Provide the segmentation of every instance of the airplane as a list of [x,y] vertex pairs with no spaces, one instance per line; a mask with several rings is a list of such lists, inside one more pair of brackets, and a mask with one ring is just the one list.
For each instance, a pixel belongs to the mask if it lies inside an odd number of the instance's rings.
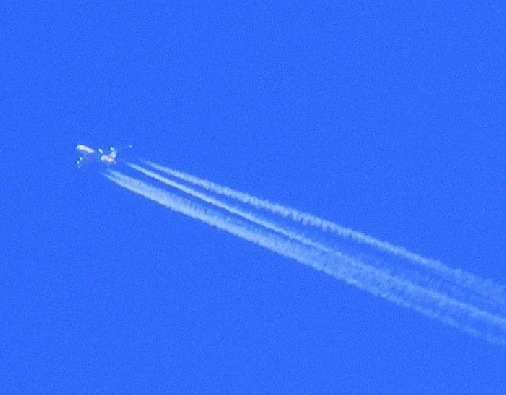
[[76,149],[81,155],[76,162],[76,163],[79,168],[86,164],[91,162],[98,161],[109,165],[112,164],[117,164],[116,159],[118,152],[124,149],[128,149],[132,148],[132,144],[127,146],[119,149],[115,149],[114,147],[110,147],[108,153],[104,153],[104,151],[100,148],[95,151],[95,150],[86,146],[82,144],[76,145]]

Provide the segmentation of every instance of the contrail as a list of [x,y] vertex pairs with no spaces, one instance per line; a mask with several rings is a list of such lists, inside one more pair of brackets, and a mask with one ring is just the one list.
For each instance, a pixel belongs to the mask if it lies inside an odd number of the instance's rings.
[[[383,243],[354,231],[350,237],[354,239],[358,235],[374,242],[359,241],[396,256],[392,249],[403,251],[402,257],[409,260],[411,256],[420,257],[416,262],[422,266],[424,261],[435,262],[446,270],[438,271],[431,265],[425,265],[432,271],[419,273],[410,268],[399,268],[384,262],[384,257],[375,260],[368,255],[339,249],[328,243],[322,243],[300,232],[294,231],[284,224],[266,219],[257,213],[235,206],[139,166],[128,164],[134,169],[151,178],[177,189],[187,195],[199,200],[198,202],[178,196],[164,189],[151,186],[139,180],[115,171],[104,174],[108,179],[123,187],[173,210],[197,219],[275,252],[321,271],[402,306],[410,307],[429,317],[434,318],[471,334],[482,337],[491,342],[506,345],[506,320],[504,309],[502,288],[490,282],[467,273],[450,269],[436,261],[430,261],[397,247],[380,248],[377,244]],[[324,229],[341,228],[327,221],[258,199],[183,173],[171,174],[172,170],[148,162],[150,166],[210,191],[247,203],[256,208],[264,208],[284,217],[298,216],[302,222],[310,218],[314,227],[327,222]],[[472,280],[461,284],[463,278]]]
[[506,306],[506,287],[495,284],[490,280],[484,279],[461,270],[452,269],[438,261],[425,258],[417,254],[407,251],[404,247],[395,246],[387,242],[375,239],[367,235],[306,213],[246,194],[188,174],[148,161],[142,161],[146,164],[169,175],[201,187],[207,190],[250,205],[256,208],[263,209],[275,214],[290,218],[305,225],[310,225],[325,231],[330,231],[344,238],[350,238],[357,242],[409,260],[411,264],[418,265],[439,274],[462,287],[467,288],[484,296],[491,303],[496,302],[502,307]]
[[[413,282],[415,278],[417,283],[431,282],[423,285],[440,290],[445,287],[449,289],[452,294],[466,294],[466,299],[472,299],[477,303],[506,305],[503,301],[495,302],[495,298],[500,300],[501,292],[491,292],[491,286],[484,280],[465,272],[453,270],[436,261],[432,264],[420,264],[421,268],[436,273],[439,284],[436,284],[434,274],[425,275],[411,266],[420,262],[431,261],[412,253],[400,254],[399,251],[406,251],[398,247],[389,245],[389,250],[377,247],[388,244],[348,229],[348,232],[357,233],[361,239],[368,238],[358,249],[363,250],[363,244],[391,253],[395,251],[395,255],[403,258],[403,267],[397,269],[397,274],[399,278],[401,269]],[[225,210],[232,214],[240,216],[267,229],[274,231],[292,239],[317,248],[325,252],[330,252],[331,248],[305,237],[299,232],[290,231],[287,226],[282,227],[261,217],[259,214],[233,206],[169,179],[135,164],[128,163],[129,166],[145,175],[208,203]],[[260,204],[271,212],[277,214],[280,210],[286,213],[290,213],[294,210],[259,199],[207,181],[162,167],[149,162],[150,165],[180,179],[202,187],[207,190],[247,203],[255,201],[255,208]],[[376,259],[371,265],[377,267],[384,261]],[[300,218],[310,216],[296,211],[296,217]],[[346,250],[350,255],[350,247],[340,246],[341,250]],[[392,261],[388,267],[384,267],[382,271],[391,271]],[[367,257],[365,251],[360,251],[363,260]],[[334,228],[340,228],[336,224],[326,221]],[[413,261],[413,255],[419,259]],[[320,230],[324,230],[321,226],[317,226]],[[484,288],[483,284],[487,284],[488,288]],[[314,217],[317,221],[324,221]],[[378,256],[377,252],[372,255]],[[277,206],[277,210],[272,207]]]

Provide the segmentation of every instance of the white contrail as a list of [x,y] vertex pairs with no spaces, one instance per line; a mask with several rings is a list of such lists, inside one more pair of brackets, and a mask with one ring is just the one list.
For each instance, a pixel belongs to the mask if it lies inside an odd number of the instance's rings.
[[484,302],[494,304],[501,308],[506,307],[506,288],[491,281],[461,270],[450,268],[438,261],[425,258],[417,254],[408,251],[404,248],[374,238],[365,234],[338,225],[334,223],[303,212],[243,193],[191,175],[148,161],[142,161],[155,169],[184,181],[201,187],[207,190],[250,205],[257,208],[266,210],[274,214],[278,214],[286,218],[290,218],[305,225],[310,225],[325,231],[330,231],[344,238],[348,238],[365,245],[408,260],[411,265],[416,265],[433,272],[457,285],[481,296]]
[[268,230],[273,231],[291,239],[316,248],[324,252],[332,252],[331,248],[327,247],[322,244],[307,238],[302,235],[283,228],[253,213],[237,208],[203,193],[197,191],[192,188],[183,185],[137,165],[128,162],[128,166],[129,166],[147,176],[157,180],[165,184],[181,191],[202,201],[224,210],[230,213],[241,217]]
[[[419,269],[411,267],[413,263],[405,256],[401,257],[405,260],[395,267],[392,257],[387,257],[390,261],[389,265],[384,265],[384,260],[377,259],[379,255],[376,251],[371,259],[364,251],[362,243],[358,252],[350,251],[350,246],[335,246],[331,248],[325,245],[310,238],[296,231],[290,230],[286,224],[278,225],[262,217],[258,211],[254,212],[226,203],[173,180],[134,164],[128,162],[129,166],[145,175],[221,209],[241,217],[266,229],[273,231],[291,239],[316,248],[324,252],[333,252],[337,250],[348,255],[361,255],[361,261],[386,273],[396,272],[396,278],[407,277],[411,281],[422,287],[429,288],[444,294],[460,295],[459,299],[473,300],[475,304],[493,304],[494,299],[489,296],[485,297],[467,282],[463,285],[451,281],[438,271],[436,277],[431,273],[424,273]],[[192,179],[194,185],[206,185],[208,191],[221,190],[225,188],[207,181],[196,179],[196,177],[188,176]],[[227,196],[232,197],[245,194],[228,189]],[[425,270],[432,268],[422,265]],[[278,205],[284,210],[288,211],[288,209]],[[251,199],[260,200],[251,196]],[[452,271],[448,269],[445,274]],[[271,204],[264,201],[264,204]]]
[[[165,190],[151,186],[134,178],[112,171],[104,176],[121,186],[176,211],[197,219],[249,241],[253,242],[279,254],[319,270],[400,305],[412,308],[428,316],[472,334],[497,343],[506,344],[506,319],[503,314],[499,314],[472,304],[469,300],[456,298],[457,294],[440,292],[437,286],[433,287],[415,278],[406,278],[402,275],[392,275],[389,270],[383,270],[363,262],[355,257],[336,250],[330,246],[323,245],[299,234],[293,232],[242,209],[228,205],[214,198],[156,174],[136,165],[131,166],[137,170],[148,176],[156,179],[202,201],[205,205],[180,197]],[[226,210],[222,214],[218,209]]]

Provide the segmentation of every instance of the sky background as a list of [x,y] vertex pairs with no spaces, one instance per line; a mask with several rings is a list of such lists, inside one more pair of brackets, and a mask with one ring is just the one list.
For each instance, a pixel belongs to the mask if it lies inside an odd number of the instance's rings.
[[117,1],[25,2],[5,0],[0,7],[0,194],[0,393],[269,393],[500,394],[506,390],[506,348],[475,338],[359,290],[333,278],[179,214],[122,189],[103,178],[98,164],[76,169],[74,145],[85,144],[95,148],[133,143],[132,154],[313,214],[506,285],[505,181],[506,159],[506,8],[501,1],[415,2],[358,1],[348,5],[333,1],[291,2],[266,1],[214,2]]

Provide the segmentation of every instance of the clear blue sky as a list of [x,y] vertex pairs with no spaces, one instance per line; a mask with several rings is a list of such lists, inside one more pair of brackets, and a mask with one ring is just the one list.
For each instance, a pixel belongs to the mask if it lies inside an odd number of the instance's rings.
[[501,1],[407,2],[361,1],[343,5],[334,1],[290,2],[151,2],[23,2],[6,0],[0,7],[0,170],[0,251],[0,393],[267,393],[497,394],[506,392],[506,349],[474,338],[201,223],[172,212],[119,188],[102,177],[99,165],[76,169],[74,146],[81,143],[96,147],[133,143],[133,154],[314,214],[506,285],[505,179],[506,161],[506,8]]

